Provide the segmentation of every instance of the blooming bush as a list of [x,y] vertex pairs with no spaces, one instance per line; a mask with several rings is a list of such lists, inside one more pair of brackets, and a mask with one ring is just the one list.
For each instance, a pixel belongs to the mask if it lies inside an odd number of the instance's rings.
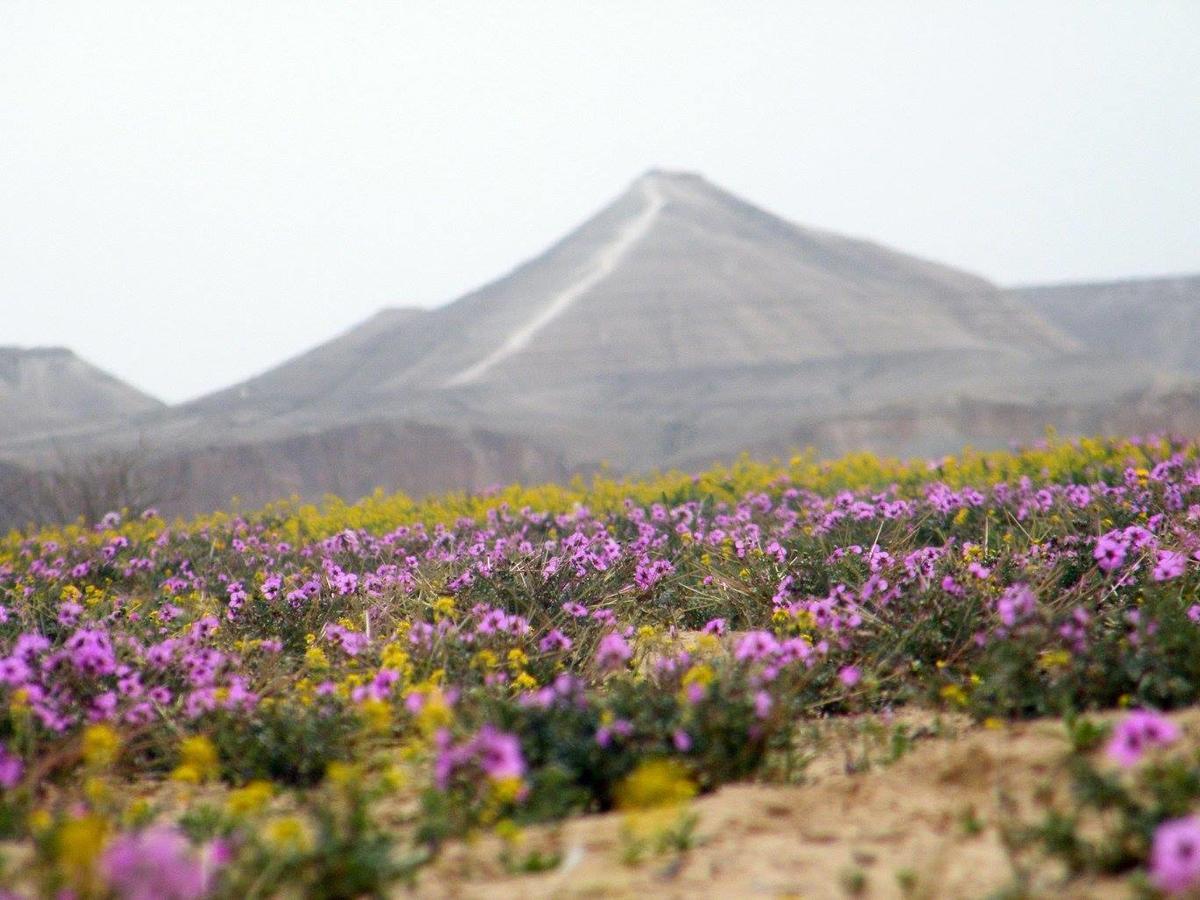
[[[218,514],[183,523],[126,514],[64,528],[11,534],[0,542],[0,833],[34,854],[24,887],[83,895],[146,890],[162,895],[369,891],[414,874],[451,836],[615,807],[634,773],[671,771],[676,781],[704,792],[737,779],[787,777],[798,727],[819,717],[917,704],[991,720],[1122,706],[1164,710],[1196,702],[1200,689],[1200,449],[1193,443],[1154,439],[1053,444],[1022,451],[903,463],[859,455],[824,464],[801,456],[784,465],[743,462],[702,474],[447,496],[417,503],[398,495],[313,507],[286,502],[250,515]],[[1111,753],[1132,768],[1147,750],[1171,744],[1171,723],[1148,715],[1117,730]]]

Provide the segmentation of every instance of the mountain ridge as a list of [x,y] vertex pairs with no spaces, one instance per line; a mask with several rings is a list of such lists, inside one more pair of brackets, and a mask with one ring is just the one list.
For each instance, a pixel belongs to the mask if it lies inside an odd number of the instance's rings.
[[[980,276],[862,239],[789,222],[693,174],[652,169],[544,251],[449,304],[431,309],[388,307],[327,341],[238,384],[142,418],[138,430],[89,421],[75,427],[80,441],[102,448],[138,440],[153,448],[152,468],[163,482],[190,481],[180,512],[222,507],[233,491],[256,499],[287,488],[310,498],[325,490],[365,491],[369,484],[418,494],[480,485],[481,481],[562,479],[610,462],[617,471],[707,464],[745,451],[786,452],[803,442],[826,454],[861,448],[905,455],[939,455],[969,443],[984,447],[1036,439],[1046,425],[1061,425],[1064,435],[1080,429],[1151,427],[1167,418],[1188,423],[1200,400],[1190,368],[1123,356],[1071,319],[1051,288],[1003,289]],[[0,440],[0,456],[17,462],[46,457],[46,440]]]

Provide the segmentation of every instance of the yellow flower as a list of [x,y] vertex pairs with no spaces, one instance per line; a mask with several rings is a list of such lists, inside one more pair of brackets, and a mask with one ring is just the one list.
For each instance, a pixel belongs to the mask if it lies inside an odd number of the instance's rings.
[[816,621],[814,615],[808,610],[801,609],[796,611],[794,616],[797,627],[802,631],[810,631],[816,629]]
[[136,828],[149,823],[153,815],[153,809],[147,798],[135,798],[125,809],[122,816],[123,825],[127,828]]
[[112,793],[110,788],[106,781],[98,777],[93,776],[86,779],[84,783],[84,795],[92,806],[101,806],[111,799]]
[[483,670],[487,670],[495,668],[498,663],[498,659],[495,653],[488,649],[483,649],[476,653],[472,660],[472,666]]
[[362,779],[362,771],[360,767],[352,764],[340,761],[332,761],[327,765],[325,777],[327,781],[335,785],[344,787]]
[[455,598],[448,596],[441,596],[433,604],[433,608],[436,618],[448,617],[453,615],[455,611]]
[[88,815],[64,822],[55,840],[59,867],[71,885],[82,893],[91,893],[95,864],[102,850],[107,834],[107,823],[101,816]]
[[382,778],[383,784],[388,790],[397,791],[406,786],[408,782],[408,776],[404,769],[398,766],[391,766],[383,773]]
[[675,760],[667,759],[651,759],[640,763],[635,770],[618,785],[616,795],[618,807],[625,810],[645,810],[668,806],[675,806],[689,801],[696,793],[696,786],[689,776],[685,767]]
[[310,647],[305,654],[305,660],[307,665],[314,670],[324,670],[329,668],[330,663],[323,649],[318,647]]
[[497,823],[494,830],[497,837],[510,846],[520,843],[524,837],[523,830],[511,819],[506,818]]
[[698,653],[709,655],[717,653],[720,649],[720,640],[716,635],[709,633],[704,633],[695,637],[692,642],[693,650]]
[[950,702],[960,706],[966,706],[968,702],[967,696],[964,690],[957,684],[950,684],[943,687],[940,692],[941,697]]
[[490,779],[489,783],[491,790],[491,799],[498,804],[507,804],[515,802],[521,795],[524,789],[524,783],[519,776],[508,776],[501,778]]
[[514,687],[521,690],[531,690],[537,687],[538,683],[536,679],[526,671],[522,671],[514,678],[513,683]]
[[1072,658],[1070,652],[1064,649],[1058,649],[1056,650],[1047,650],[1042,652],[1039,657],[1039,665],[1043,670],[1052,671],[1056,669],[1065,668],[1069,666]]
[[507,655],[507,660],[509,668],[514,672],[523,669],[528,662],[528,656],[524,651],[518,648],[512,648]]
[[27,819],[27,825],[30,831],[34,834],[41,834],[49,830],[53,824],[53,818],[50,812],[44,808],[37,808],[31,811]]
[[409,656],[398,643],[390,643],[383,648],[381,659],[382,667],[401,672],[405,672],[408,666]]
[[266,825],[263,834],[268,845],[277,852],[284,854],[302,854],[311,850],[314,844],[312,835],[307,825],[298,817],[290,816],[273,820]]
[[98,724],[90,726],[84,731],[82,741],[82,752],[85,763],[90,767],[101,768],[111,765],[118,758],[120,747],[120,737],[109,725]]
[[226,810],[233,816],[248,816],[253,815],[261,811],[271,799],[274,793],[274,787],[270,782],[262,780],[255,780],[240,788],[231,791],[226,801]]
[[14,714],[25,714],[29,709],[29,694],[26,688],[19,688],[11,695],[9,706],[10,712]]
[[449,726],[453,720],[453,715],[440,690],[435,688],[425,694],[423,706],[416,716],[416,724],[420,732],[427,737],[432,737],[439,729]]
[[682,684],[685,688],[694,684],[706,687],[713,681],[715,674],[712,668],[705,664],[698,664],[689,668],[685,673],[682,679]]
[[381,699],[375,698],[370,698],[359,704],[359,712],[369,730],[379,733],[387,732],[392,726],[392,709],[389,703]]
[[216,748],[208,738],[203,736],[194,736],[183,740],[180,744],[180,764],[172,774],[173,780],[195,784],[215,778],[219,773],[219,758]]

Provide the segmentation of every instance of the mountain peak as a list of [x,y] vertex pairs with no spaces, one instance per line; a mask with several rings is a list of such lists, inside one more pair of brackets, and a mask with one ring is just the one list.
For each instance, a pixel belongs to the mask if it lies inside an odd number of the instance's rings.
[[78,424],[130,418],[154,412],[162,408],[162,403],[87,362],[70,349],[59,346],[18,347],[3,345],[0,349],[0,419],[10,435],[36,433]]
[[673,170],[654,167],[647,170],[635,180],[635,183],[681,184],[706,185],[710,184],[700,173],[686,170]]

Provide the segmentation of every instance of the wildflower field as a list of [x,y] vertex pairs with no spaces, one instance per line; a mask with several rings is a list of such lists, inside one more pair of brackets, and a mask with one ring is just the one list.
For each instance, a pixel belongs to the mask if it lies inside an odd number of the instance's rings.
[[[1183,893],[1200,883],[1200,720],[1185,709],[1200,700],[1200,443],[1155,439],[1053,442],[1029,450],[904,463],[861,455],[824,463],[802,455],[783,465],[746,462],[702,473],[413,500],[380,494],[356,504],[290,505],[173,523],[133,510],[98,523],[10,535],[0,542],[0,880],[14,896],[181,898],[201,897],[552,894],[717,893],[899,896]],[[910,803],[901,835],[869,852],[838,837],[845,822],[887,819],[854,802]],[[920,827],[938,833],[971,875],[957,887],[914,836]],[[747,835],[726,888],[715,855],[739,828]],[[790,852],[806,861],[792,882],[780,872]]]

